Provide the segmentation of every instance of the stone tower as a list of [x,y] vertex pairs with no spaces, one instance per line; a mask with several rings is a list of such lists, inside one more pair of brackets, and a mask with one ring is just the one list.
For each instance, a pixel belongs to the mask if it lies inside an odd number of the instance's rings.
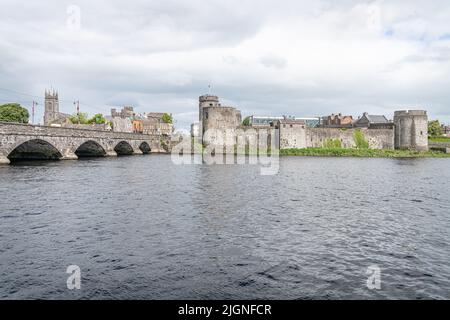
[[395,149],[407,149],[421,151],[428,151],[428,119],[427,112],[423,110],[403,110],[394,112],[395,134]]
[[58,119],[59,113],[59,105],[58,92],[55,92],[53,89],[49,91],[45,90],[45,104],[44,121],[44,125],[49,125],[54,121]]
[[198,131],[200,136],[200,140],[202,140],[203,131],[203,109],[207,107],[216,107],[220,106],[219,100],[218,96],[210,95],[203,95],[199,97],[199,120]]
[[203,118],[203,108],[206,107],[216,107],[220,106],[219,100],[218,96],[206,95],[204,95],[199,97],[199,121],[201,122]]

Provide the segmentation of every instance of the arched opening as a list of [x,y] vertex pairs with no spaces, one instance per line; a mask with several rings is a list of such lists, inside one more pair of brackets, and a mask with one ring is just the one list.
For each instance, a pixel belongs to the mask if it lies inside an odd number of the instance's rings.
[[149,154],[151,151],[151,149],[148,143],[146,142],[142,142],[140,146],[139,145],[139,149],[144,153],[142,154]]
[[132,147],[129,143],[125,141],[120,141],[122,142],[118,143],[114,149],[114,150],[119,156],[122,155],[132,155],[133,153],[133,149]]
[[16,147],[8,156],[8,159],[12,162],[18,161],[35,160],[57,160],[62,157],[61,153],[51,144],[43,140],[38,139],[34,139],[25,142]]
[[89,140],[80,145],[75,152],[76,155],[81,158],[82,157],[101,157],[106,155],[106,152],[102,146],[96,142],[95,141]]

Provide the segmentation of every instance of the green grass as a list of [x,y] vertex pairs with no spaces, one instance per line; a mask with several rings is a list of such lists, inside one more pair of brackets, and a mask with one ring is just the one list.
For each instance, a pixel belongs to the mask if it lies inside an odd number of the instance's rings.
[[450,143],[450,137],[429,137],[429,142],[446,143]]
[[443,158],[450,158],[450,154],[446,154],[442,152],[433,151],[425,152],[421,152],[406,150],[400,150],[358,149],[330,148],[307,148],[305,149],[288,149],[280,150],[280,155],[285,156],[320,156],[327,157],[325,156],[336,157],[359,157],[382,158],[424,158],[428,157]]

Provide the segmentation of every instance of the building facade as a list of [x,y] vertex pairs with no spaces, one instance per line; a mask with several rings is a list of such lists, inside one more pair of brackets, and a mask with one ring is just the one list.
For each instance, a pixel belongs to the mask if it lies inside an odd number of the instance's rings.
[[328,116],[322,117],[321,126],[324,127],[346,128],[352,127],[353,125],[353,116],[349,115],[343,115],[341,113],[337,114],[332,114]]
[[387,119],[384,115],[371,115],[366,112],[354,122],[353,126],[357,128],[393,128],[394,124]]

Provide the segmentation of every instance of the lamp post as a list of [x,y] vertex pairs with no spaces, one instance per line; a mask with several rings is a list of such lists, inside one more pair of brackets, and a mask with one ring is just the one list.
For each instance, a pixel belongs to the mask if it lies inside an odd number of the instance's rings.
[[39,105],[38,104],[37,102],[33,100],[32,103],[32,124],[36,123],[35,122],[35,106]]
[[78,124],[80,124],[80,113],[79,104],[79,100],[75,101],[74,100],[74,105],[76,105],[76,110],[77,114]]

